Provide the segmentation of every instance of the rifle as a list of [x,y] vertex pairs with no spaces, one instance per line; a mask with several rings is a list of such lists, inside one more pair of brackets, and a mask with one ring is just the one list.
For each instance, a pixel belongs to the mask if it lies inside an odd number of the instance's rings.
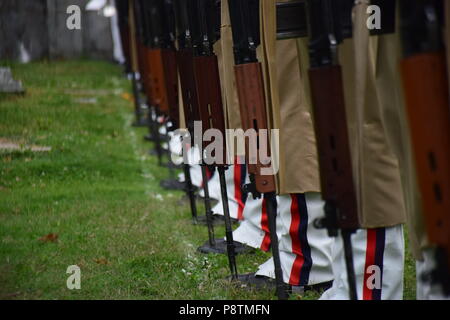
[[[196,79],[194,73],[194,45],[192,36],[194,32],[195,8],[192,0],[175,0],[174,3],[178,44],[177,57],[177,61],[179,68],[179,72],[185,119],[188,131],[195,144],[198,139],[194,136],[194,121],[200,121],[199,104],[197,93]],[[208,228],[209,246],[215,247],[214,230],[212,219],[211,200],[209,194],[208,180],[206,170],[206,166],[202,161],[201,166],[203,182],[206,223]],[[190,195],[191,210],[193,214],[194,223],[197,223],[197,216],[195,208],[195,196],[193,195],[192,184],[188,184],[187,189]],[[186,160],[184,166],[185,175],[190,175],[190,167]]]
[[139,48],[138,52],[139,54],[139,64],[143,89],[146,96],[149,107],[147,120],[147,125],[149,129],[150,133],[149,137],[144,137],[148,140],[153,140],[155,143],[155,149],[158,160],[158,164],[162,166],[162,160],[163,150],[161,146],[162,140],[160,133],[159,135],[158,112],[157,107],[154,102],[152,86],[150,75],[151,64],[150,61],[149,49],[152,39],[152,35],[150,26],[146,12],[147,12],[148,2],[143,0],[134,0],[134,10],[137,24],[136,31],[138,37],[137,44]]
[[150,80],[152,84],[152,91],[153,103],[158,106],[160,112],[167,116],[175,128],[178,124],[178,86],[177,69],[174,42],[174,28],[173,21],[171,17],[172,13],[169,9],[171,6],[171,0],[150,0],[147,6],[147,18],[150,23],[151,35],[149,55],[150,68],[149,73]]
[[144,90],[146,87],[146,79],[147,67],[145,58],[143,50],[144,34],[143,20],[142,13],[141,0],[133,0],[133,7],[135,27],[135,39],[136,47],[137,65],[139,74],[139,78],[141,86],[139,88],[141,92],[145,92]]
[[130,40],[129,29],[128,22],[129,24],[128,18],[129,14],[128,13],[128,0],[117,0],[116,3],[118,18],[118,25],[120,34],[122,49],[124,54],[125,60],[125,73],[127,74],[131,73],[131,69]]
[[[214,52],[213,45],[219,39],[220,29],[220,19],[217,14],[220,2],[213,0],[195,0],[191,2],[191,9],[195,14],[193,21],[193,67],[197,94],[198,108],[203,131],[204,132],[209,129],[216,129],[220,131],[223,137],[225,137],[225,121],[222,98],[218,62],[217,57]],[[228,168],[226,163],[227,155],[225,144],[219,154],[215,154],[215,159],[207,159],[202,151],[202,160],[204,163],[213,164],[218,170],[225,225],[226,246],[232,280],[237,279],[236,251],[229,208],[229,204],[225,176],[225,172]],[[222,158],[222,163],[217,162],[217,157]],[[212,224],[210,215],[208,224]],[[206,147],[206,142],[202,145]]]
[[325,218],[316,221],[316,227],[326,227],[330,236],[336,237],[340,228],[343,241],[349,288],[350,299],[356,300],[357,296],[351,239],[351,235],[359,228],[357,201],[353,176],[344,97],[342,71],[338,61],[337,46],[343,39],[343,32],[341,17],[338,13],[344,0],[307,0],[310,43],[309,47],[310,59],[309,77],[310,81],[316,138],[320,171],[322,196],[325,202]]
[[[165,118],[163,122],[168,132],[178,127],[179,118],[178,109],[178,73],[176,60],[175,43],[175,27],[172,0],[153,0],[147,2],[147,16],[150,23],[151,37],[149,54],[150,70],[149,75],[152,86],[152,91],[153,103],[158,106],[158,110],[163,114]],[[174,177],[174,166],[170,161],[167,165],[171,178],[161,182],[161,186],[167,189],[183,189],[184,186],[177,181]],[[161,150],[160,150],[158,155],[161,160]]]
[[406,112],[408,117],[418,180],[427,232],[429,241],[436,246],[436,268],[429,276],[431,282],[441,284],[445,294],[450,296],[450,155],[450,120],[448,78],[446,67],[445,51],[441,31],[443,18],[441,17],[443,2],[436,0],[429,0],[419,1],[415,0],[405,1],[401,0],[400,4],[401,12],[401,34],[404,58],[401,63],[401,72],[406,105]]
[[[147,43],[148,48],[146,53],[149,61],[149,65],[150,70],[148,74],[152,97],[152,104],[158,107],[153,110],[154,117],[157,119],[160,113],[167,118],[165,122],[167,132],[179,126],[178,101],[178,74],[175,48],[174,44],[175,38],[175,23],[173,7],[173,2],[170,0],[157,0],[155,1],[143,1],[147,26],[146,28],[149,35]],[[195,202],[195,189],[192,184],[189,168],[184,165],[185,183],[181,183],[174,179],[169,179],[161,181],[161,186],[167,189],[185,190],[190,200],[192,213],[194,221],[196,221],[197,212]],[[158,124],[153,126],[153,137],[156,143],[156,149],[160,165],[162,165],[162,157],[163,151],[160,144],[161,138],[159,131]],[[172,163],[167,163],[171,178],[173,178],[173,167]]]
[[[235,63],[235,73],[242,125],[244,130],[253,129],[257,132],[257,140],[262,139],[259,135],[260,129],[268,129],[267,122],[263,77],[261,63],[257,61],[256,48],[260,45],[259,22],[259,0],[228,0],[232,28]],[[264,166],[258,158],[256,164],[249,160],[249,155],[247,151],[246,160],[251,183],[244,186],[244,192],[251,192],[254,198],[260,198],[263,193],[267,206],[271,244],[275,270],[276,290],[279,299],[287,299],[288,295],[286,286],[283,280],[283,275],[279,253],[278,240],[276,229],[277,206],[275,180],[274,175],[261,175],[261,170]],[[262,144],[258,141],[256,149]],[[248,141],[245,148],[249,150]]]
[[156,107],[153,105],[151,84],[149,76],[149,65],[150,67],[148,52],[149,42],[151,37],[148,22],[145,16],[145,7],[147,3],[145,0],[135,0],[135,13],[137,25],[136,32],[137,30],[137,41],[139,61],[139,71],[141,75],[141,80],[143,88],[143,91],[147,98],[148,112],[147,118],[148,122],[147,123],[149,130],[149,134],[144,137],[146,140],[155,142],[156,146],[156,153],[158,156],[159,163],[161,163],[161,159],[160,155],[162,151],[161,144],[161,138],[158,131],[157,114]]
[[138,81],[140,76],[139,73],[139,59],[137,41],[137,33],[136,31],[137,27],[134,3],[135,5],[135,0],[129,0],[128,5],[128,11],[129,39],[130,47],[131,69],[131,73],[132,87],[135,105],[135,121],[132,126],[145,126],[146,124],[142,116],[143,116],[141,106],[140,92],[139,85]]

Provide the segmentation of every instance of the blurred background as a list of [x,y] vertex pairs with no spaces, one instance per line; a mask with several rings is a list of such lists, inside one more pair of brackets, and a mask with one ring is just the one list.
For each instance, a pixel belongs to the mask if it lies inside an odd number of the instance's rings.
[[[115,0],[0,0],[0,59],[18,61],[24,63],[41,59],[63,59],[86,58],[123,62],[119,37],[116,24]],[[81,10],[81,30],[69,30],[66,25],[68,17],[67,8],[72,5],[77,5]]]

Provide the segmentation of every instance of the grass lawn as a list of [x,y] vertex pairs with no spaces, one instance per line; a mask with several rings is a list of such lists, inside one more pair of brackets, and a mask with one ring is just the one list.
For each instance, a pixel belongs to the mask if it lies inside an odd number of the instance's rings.
[[[23,81],[27,91],[25,95],[0,95],[0,138],[23,146],[28,145],[51,147],[50,152],[14,151],[0,151],[0,299],[275,299],[272,292],[258,292],[232,286],[225,279],[229,272],[226,256],[203,256],[196,253],[196,248],[207,239],[207,228],[190,224],[190,209],[181,192],[167,192],[159,187],[159,180],[168,176],[168,171],[157,166],[155,158],[148,155],[150,144],[144,141],[145,128],[131,128],[133,105],[129,98],[130,84],[123,76],[119,67],[104,62],[82,61],[52,63],[10,64],[15,78]],[[269,256],[260,252],[252,255],[238,257],[238,268],[241,273],[251,272]],[[413,261],[408,253],[405,276],[405,298],[413,299],[415,295],[415,277]],[[66,287],[67,269],[71,264],[81,267],[81,290],[70,290]],[[217,228],[218,235],[222,235],[222,228]],[[315,299],[313,295],[302,299]]]

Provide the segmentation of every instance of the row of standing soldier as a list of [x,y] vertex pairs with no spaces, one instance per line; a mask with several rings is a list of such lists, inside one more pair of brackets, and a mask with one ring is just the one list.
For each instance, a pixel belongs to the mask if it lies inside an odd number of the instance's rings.
[[[404,251],[402,224],[408,223],[411,247],[417,262],[417,293],[419,298],[443,298],[450,293],[450,125],[449,88],[445,46],[450,36],[448,31],[449,5],[444,0],[308,0],[304,1],[244,0],[117,0],[119,21],[127,66],[133,85],[137,125],[148,125],[161,165],[164,152],[160,126],[170,131],[184,126],[194,137],[194,121],[201,121],[203,130],[214,128],[226,135],[225,129],[280,129],[280,138],[272,153],[278,152],[279,170],[275,175],[260,175],[261,159],[254,165],[247,165],[250,181],[241,188],[255,201],[261,197],[267,214],[273,272],[277,297],[285,300],[294,286],[310,287],[317,262],[305,253],[315,249],[314,236],[307,240],[308,228],[326,229],[329,236],[342,238],[317,249],[327,256],[328,269],[333,285],[322,295],[322,299],[377,299],[402,298]],[[209,239],[205,251],[227,253],[233,281],[239,279],[236,263],[236,242],[233,235],[225,173],[228,167],[222,164],[209,165],[202,153],[201,168]],[[297,252],[292,238],[290,250],[297,256],[288,268],[283,260],[284,236],[276,227],[283,216],[283,195],[302,196],[305,211],[313,211],[313,196],[320,193],[322,218],[308,222]],[[213,215],[208,188],[208,178],[216,168],[219,176],[226,233],[225,247],[219,248],[214,237]],[[190,177],[190,166],[186,161],[183,165],[185,181],[182,186],[189,198],[194,223],[198,222],[194,185]],[[310,270],[297,281],[291,280],[295,264],[305,266],[308,262]],[[371,30],[368,21],[379,10],[380,25]],[[146,94],[147,120],[143,115],[141,92]],[[287,226],[289,237],[302,236],[292,232],[293,215]],[[181,187],[169,181],[164,184],[168,188]],[[306,220],[316,218],[307,213]],[[377,272],[381,272],[381,278],[376,280]]]

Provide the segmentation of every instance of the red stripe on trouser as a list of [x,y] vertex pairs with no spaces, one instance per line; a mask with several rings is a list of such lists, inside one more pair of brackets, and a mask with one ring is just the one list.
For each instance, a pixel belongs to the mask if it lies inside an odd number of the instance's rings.
[[363,300],[372,300],[372,290],[367,286],[367,282],[370,275],[367,271],[369,267],[375,264],[376,242],[376,229],[367,229],[367,237],[366,254],[366,258],[364,271],[363,290]]
[[265,233],[261,246],[261,250],[266,251],[270,250],[270,236],[268,224],[268,216],[266,206],[266,199],[263,199],[262,204],[261,226],[262,229]]
[[304,263],[304,258],[300,241],[300,237],[299,233],[300,227],[300,215],[299,208],[298,199],[295,195],[291,195],[291,199],[292,199],[290,211],[291,211],[291,223],[289,233],[292,240],[292,251],[296,256],[292,267],[290,276],[289,283],[293,285],[299,285],[300,281],[301,270]]
[[244,205],[242,201],[241,177],[242,171],[242,167],[239,163],[238,165],[237,157],[236,156],[234,167],[234,197],[236,201],[238,204],[238,215],[237,213],[238,220],[243,220],[243,215]]
[[206,173],[208,181],[210,180],[213,174],[213,171],[207,167],[206,168]]

